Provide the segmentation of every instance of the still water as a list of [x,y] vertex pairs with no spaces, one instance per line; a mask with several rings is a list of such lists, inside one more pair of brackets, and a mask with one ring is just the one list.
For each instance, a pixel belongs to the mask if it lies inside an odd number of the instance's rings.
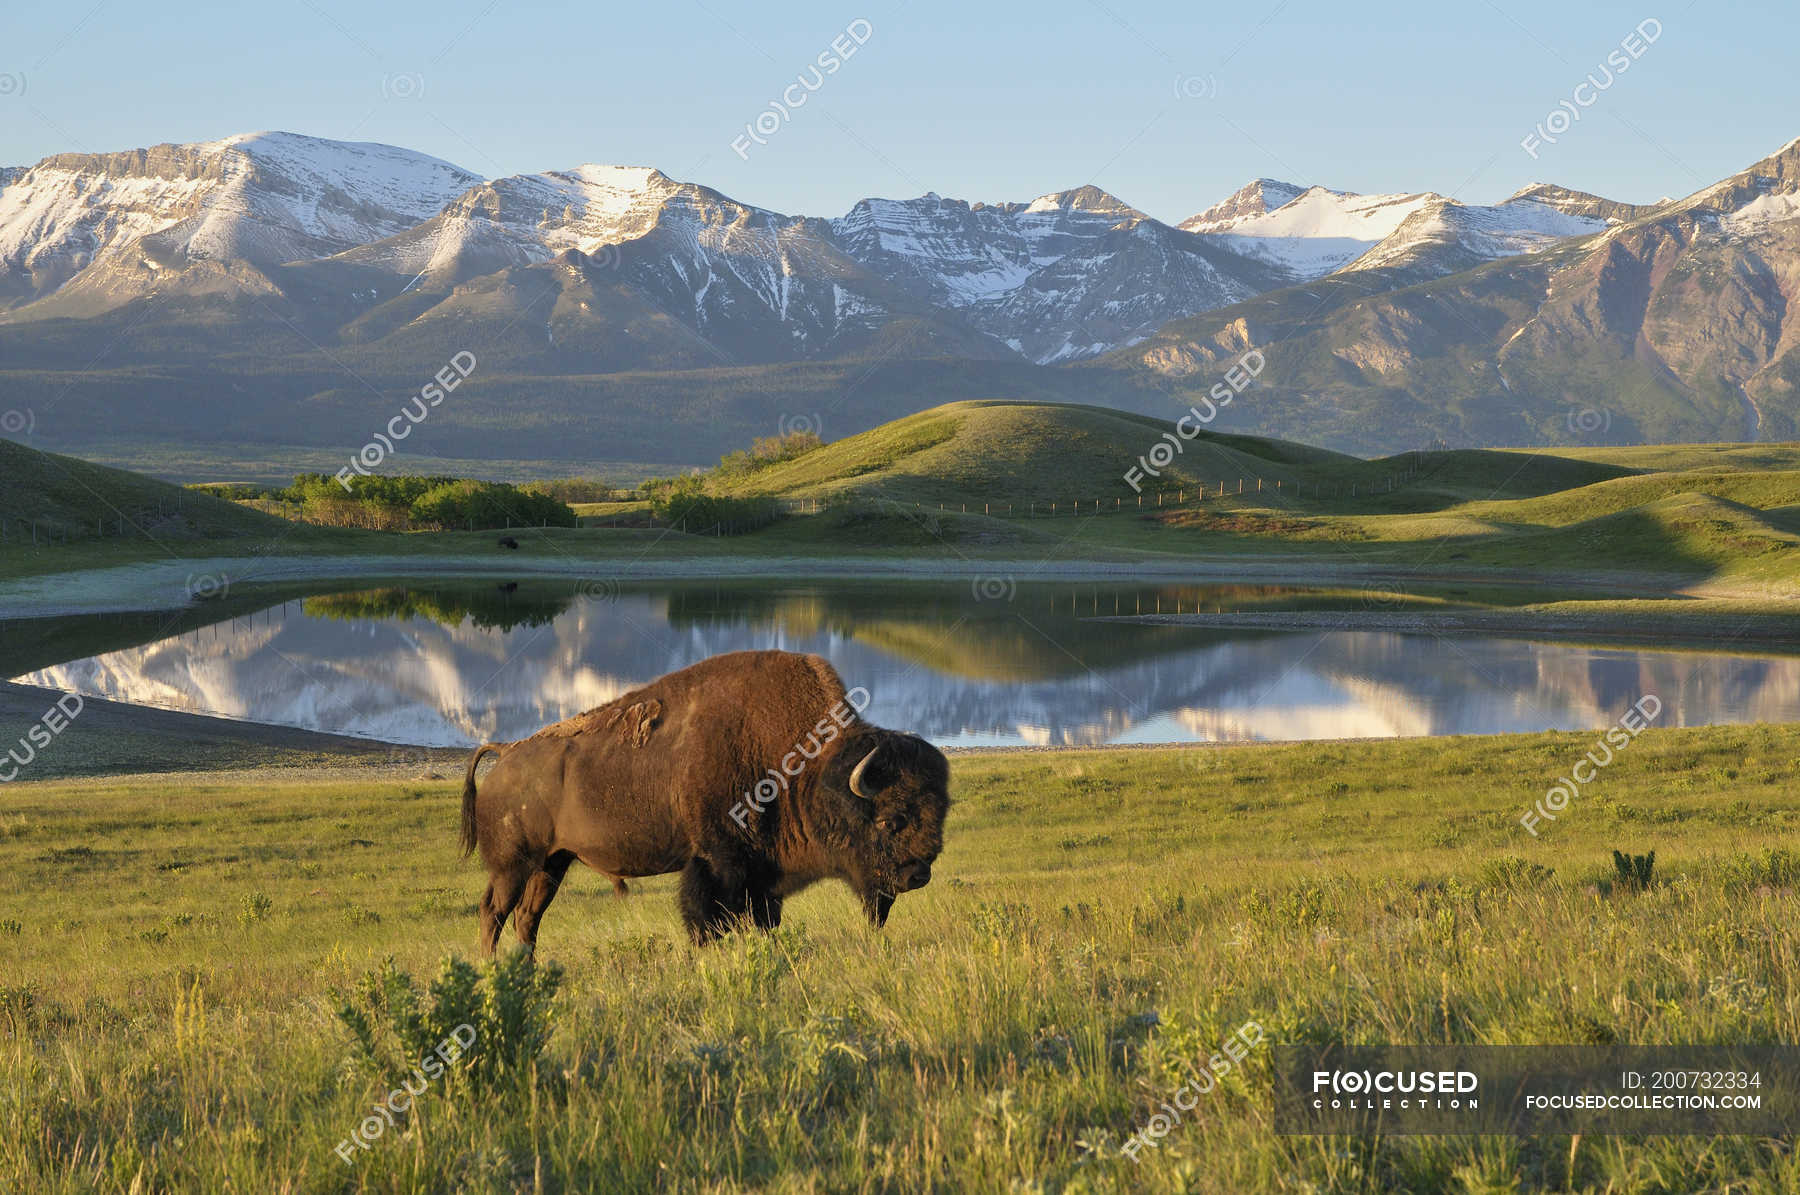
[[1045,745],[1437,735],[1604,727],[1647,692],[1662,700],[1661,725],[1800,720],[1800,659],[1707,651],[1606,648],[1509,638],[1358,631],[1223,631],[1096,621],[1097,616],[1151,612],[1355,608],[1358,596],[1276,587],[960,584],[834,582],[802,585],[684,583],[622,590],[543,585],[384,589],[299,599],[166,634],[158,626],[127,646],[114,634],[99,653],[33,669],[14,679],[127,702],[412,744],[451,746],[522,737],[543,725],[603,703],[657,676],[718,652],[767,647],[820,653],[874,697],[868,715],[880,724],[917,731],[942,745]]

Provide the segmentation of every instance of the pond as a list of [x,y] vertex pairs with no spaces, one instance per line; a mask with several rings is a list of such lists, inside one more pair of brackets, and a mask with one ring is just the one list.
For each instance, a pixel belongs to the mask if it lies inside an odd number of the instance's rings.
[[1439,735],[1605,727],[1647,693],[1662,701],[1661,725],[1800,720],[1800,659],[1702,650],[1599,647],[1516,638],[1342,630],[1240,631],[1096,621],[1114,613],[1343,608],[1368,595],[1276,586],[852,582],[802,584],[686,582],[638,588],[540,583],[387,588],[296,599],[233,613],[190,611],[175,618],[110,619],[39,635],[39,658],[15,680],[128,702],[409,744],[451,746],[520,738],[542,725],[602,704],[666,672],[720,652],[767,647],[821,653],[873,697],[868,717],[948,746],[1062,745]]

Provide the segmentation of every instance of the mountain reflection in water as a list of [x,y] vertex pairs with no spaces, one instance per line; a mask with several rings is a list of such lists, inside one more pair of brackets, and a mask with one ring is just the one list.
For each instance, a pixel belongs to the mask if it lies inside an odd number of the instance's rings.
[[818,652],[874,695],[869,717],[947,745],[1072,744],[1435,735],[1604,727],[1646,692],[1664,701],[1660,725],[1800,719],[1800,659],[1352,631],[1226,632],[1093,621],[1091,615],[1140,610],[1295,609],[1342,603],[1342,595],[1273,587],[1018,586],[980,600],[969,586],[863,582],[798,587],[686,585],[620,591],[610,586],[376,590],[293,601],[160,639],[38,669],[17,680],[122,701],[407,743],[447,746],[517,738],[711,654],[759,647]]

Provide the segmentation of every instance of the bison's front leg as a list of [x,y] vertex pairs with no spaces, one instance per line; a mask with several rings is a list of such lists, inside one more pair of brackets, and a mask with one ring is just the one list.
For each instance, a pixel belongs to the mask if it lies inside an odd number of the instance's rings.
[[743,869],[695,856],[683,871],[680,892],[680,907],[691,938],[696,945],[703,945],[731,929],[733,924],[747,914],[750,908],[749,889]]
[[753,924],[760,929],[771,930],[780,926],[783,899],[766,888],[761,890],[753,890],[749,895],[749,910]]

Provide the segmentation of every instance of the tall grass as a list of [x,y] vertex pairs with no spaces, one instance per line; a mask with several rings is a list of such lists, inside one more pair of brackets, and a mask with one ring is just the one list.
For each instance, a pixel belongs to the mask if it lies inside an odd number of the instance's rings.
[[[1580,735],[958,757],[947,851],[929,888],[901,899],[886,932],[869,932],[843,888],[822,885],[791,902],[782,930],[695,951],[681,939],[666,878],[616,900],[597,876],[576,876],[545,918],[539,968],[561,967],[541,1054],[482,1083],[437,1083],[348,1165],[333,1152],[388,1090],[338,1011],[393,985],[385,962],[420,975],[470,951],[480,875],[454,860],[454,785],[316,783],[271,773],[15,785],[0,793],[0,869],[17,881],[0,900],[0,960],[0,1188],[28,1190],[725,1191],[1789,1191],[1799,1182],[1788,1138],[1288,1139],[1271,1133],[1269,1051],[1259,1049],[1135,1166],[1118,1151],[1205,1056],[1248,1018],[1278,1042],[1777,1042],[1800,1031],[1799,855],[1782,848],[1800,813],[1787,781],[1800,729],[1648,730],[1538,839],[1521,831],[1517,816],[1587,745]],[[1612,850],[1656,858],[1643,884],[1619,883]],[[452,964],[462,994],[481,986]]]

